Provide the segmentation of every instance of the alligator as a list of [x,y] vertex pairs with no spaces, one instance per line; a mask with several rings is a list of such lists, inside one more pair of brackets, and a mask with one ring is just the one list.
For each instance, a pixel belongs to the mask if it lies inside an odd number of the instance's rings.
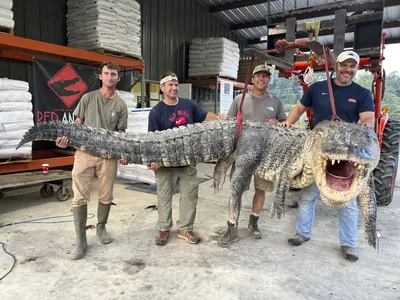
[[51,83],[50,85],[55,92],[60,96],[62,97],[74,95],[81,93],[81,91],[77,90],[67,90],[66,88],[80,81],[79,77],[74,77],[73,79],[67,80],[61,79],[57,81]]
[[94,155],[115,159],[126,158],[129,163],[142,164],[156,163],[164,167],[172,167],[192,165],[196,163],[218,161],[214,171],[214,188],[217,193],[224,183],[227,171],[232,165],[231,180],[231,188],[229,200],[234,208],[234,222],[238,224],[242,195],[249,183],[253,174],[264,179],[277,181],[277,188],[271,216],[280,219],[285,213],[285,200],[289,188],[304,188],[315,181],[320,191],[320,198],[328,207],[335,208],[345,207],[352,199],[358,198],[360,207],[365,219],[365,237],[371,246],[376,247],[376,202],[372,172],[378,163],[380,154],[378,140],[373,130],[365,126],[337,121],[322,121],[311,131],[282,127],[266,123],[246,121],[237,144],[236,143],[237,124],[235,119],[202,122],[158,132],[140,133],[134,134],[128,133],[122,134],[101,129],[96,129],[83,125],[57,122],[41,123],[31,128],[24,136],[17,148],[25,143],[35,140],[54,140],[58,137],[65,136],[69,139],[71,146]]

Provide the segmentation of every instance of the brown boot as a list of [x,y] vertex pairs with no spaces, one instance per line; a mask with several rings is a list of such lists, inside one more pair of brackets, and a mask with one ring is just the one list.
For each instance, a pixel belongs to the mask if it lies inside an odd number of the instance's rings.
[[199,240],[194,234],[192,231],[186,231],[178,230],[177,232],[177,236],[178,238],[186,240],[189,244],[196,244],[200,241]]
[[167,231],[159,231],[159,234],[157,238],[156,239],[156,245],[160,246],[164,246],[168,243],[169,237],[169,230],[165,230]]
[[238,230],[237,226],[234,224],[228,221],[227,223],[228,227],[227,231],[221,237],[218,241],[217,243],[220,247],[224,247],[226,248],[230,246],[232,244],[231,243],[239,241]]
[[358,260],[358,256],[357,256],[355,248],[354,248],[347,246],[341,246],[342,253],[345,259],[349,261],[354,262]]
[[302,245],[302,244],[310,239],[311,238],[307,238],[297,233],[296,233],[295,237],[292,238],[288,240],[288,243],[294,246],[298,246]]
[[259,217],[252,214],[251,213],[249,221],[248,230],[249,231],[252,238],[255,239],[261,239],[262,237],[262,235],[258,228],[258,224],[257,224]]

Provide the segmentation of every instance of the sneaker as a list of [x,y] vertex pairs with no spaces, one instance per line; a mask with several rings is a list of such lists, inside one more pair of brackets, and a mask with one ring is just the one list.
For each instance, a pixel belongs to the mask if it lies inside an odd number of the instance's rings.
[[190,244],[196,244],[198,243],[200,239],[197,238],[192,231],[186,231],[178,230],[177,233],[177,238],[183,239],[187,241]]
[[258,224],[257,224],[259,217],[252,214],[251,213],[249,221],[248,230],[249,231],[252,238],[255,239],[261,239],[262,237],[262,235],[258,228]]
[[159,231],[159,235],[156,239],[156,245],[161,246],[163,246],[167,244],[168,243],[169,235],[169,230],[165,230],[167,231]]
[[307,238],[297,233],[296,233],[295,237],[288,240],[288,243],[292,245],[293,246],[299,246],[303,244],[305,242],[311,239],[309,238]]
[[341,246],[342,253],[345,259],[349,261],[354,262],[358,260],[358,256],[357,256],[355,248],[354,248],[347,246]]
[[224,233],[218,241],[217,244],[221,247],[227,248],[228,247],[232,244],[231,243],[239,241],[238,230],[237,226],[236,226],[228,221],[227,223],[228,227],[227,231]]

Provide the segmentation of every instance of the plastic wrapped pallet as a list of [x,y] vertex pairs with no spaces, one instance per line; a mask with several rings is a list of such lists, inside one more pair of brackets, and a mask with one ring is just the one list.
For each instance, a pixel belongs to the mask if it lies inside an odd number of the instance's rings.
[[192,40],[189,52],[189,68],[188,72],[190,77],[209,75],[217,75],[234,79],[237,79],[238,68],[240,55],[238,44],[225,38],[213,38],[201,39],[197,38]]
[[[130,164],[125,166],[118,165],[118,171],[117,176],[122,178],[131,180],[136,181],[145,182],[153,185],[156,184],[156,179],[153,171],[149,170],[145,165]],[[128,124],[127,133],[139,133],[148,131],[148,116],[151,109],[135,109],[130,111],[128,115]]]
[[12,9],[13,5],[13,0],[0,0],[0,27],[4,28],[13,29],[15,23],[13,18],[14,16]]
[[28,92],[29,88],[29,84],[27,82],[2,78],[0,81],[0,159],[7,159],[17,157],[30,157],[32,152],[31,143],[26,144],[18,150],[15,149],[25,132],[34,125],[31,100],[33,96]]
[[140,7],[139,3],[133,0],[68,0],[67,5],[68,9],[67,18],[67,30],[68,46],[78,48],[90,50],[101,49],[112,52],[120,53],[136,57],[141,59],[141,44],[140,40],[141,34],[141,20]]

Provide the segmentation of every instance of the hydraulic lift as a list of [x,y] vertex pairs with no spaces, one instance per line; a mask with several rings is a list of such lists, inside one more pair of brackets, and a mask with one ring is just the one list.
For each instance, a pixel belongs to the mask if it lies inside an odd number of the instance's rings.
[[[245,53],[249,54],[251,58],[246,80],[246,86],[249,81],[252,68],[252,62],[257,59],[276,66],[279,71],[279,76],[288,78],[296,76],[305,93],[309,84],[304,81],[306,74],[310,69],[317,71],[325,71],[328,79],[332,77],[328,70],[333,70],[336,56],[345,49],[345,38],[346,26],[352,25],[354,33],[353,49],[361,56],[359,68],[370,72],[373,76],[372,88],[375,107],[375,129],[381,148],[380,162],[374,171],[375,185],[375,191],[378,205],[388,205],[392,202],[398,163],[400,136],[400,122],[388,119],[387,107],[381,108],[381,104],[384,94],[384,72],[382,66],[385,46],[384,42],[385,36],[383,30],[383,9],[378,2],[376,11],[348,16],[345,10],[339,10],[335,12],[335,19],[324,21],[326,26],[334,27],[334,40],[333,51],[316,40],[308,39],[295,40],[296,22],[291,18],[286,21],[286,36],[280,36],[276,38],[268,36],[268,43],[275,42],[274,46],[270,50],[261,51],[254,49],[245,49]],[[313,112],[308,108],[307,113],[311,129],[313,125]],[[241,115],[238,113],[238,129],[241,125]],[[309,52],[305,60],[303,51]],[[243,94],[242,103],[244,98]]]

